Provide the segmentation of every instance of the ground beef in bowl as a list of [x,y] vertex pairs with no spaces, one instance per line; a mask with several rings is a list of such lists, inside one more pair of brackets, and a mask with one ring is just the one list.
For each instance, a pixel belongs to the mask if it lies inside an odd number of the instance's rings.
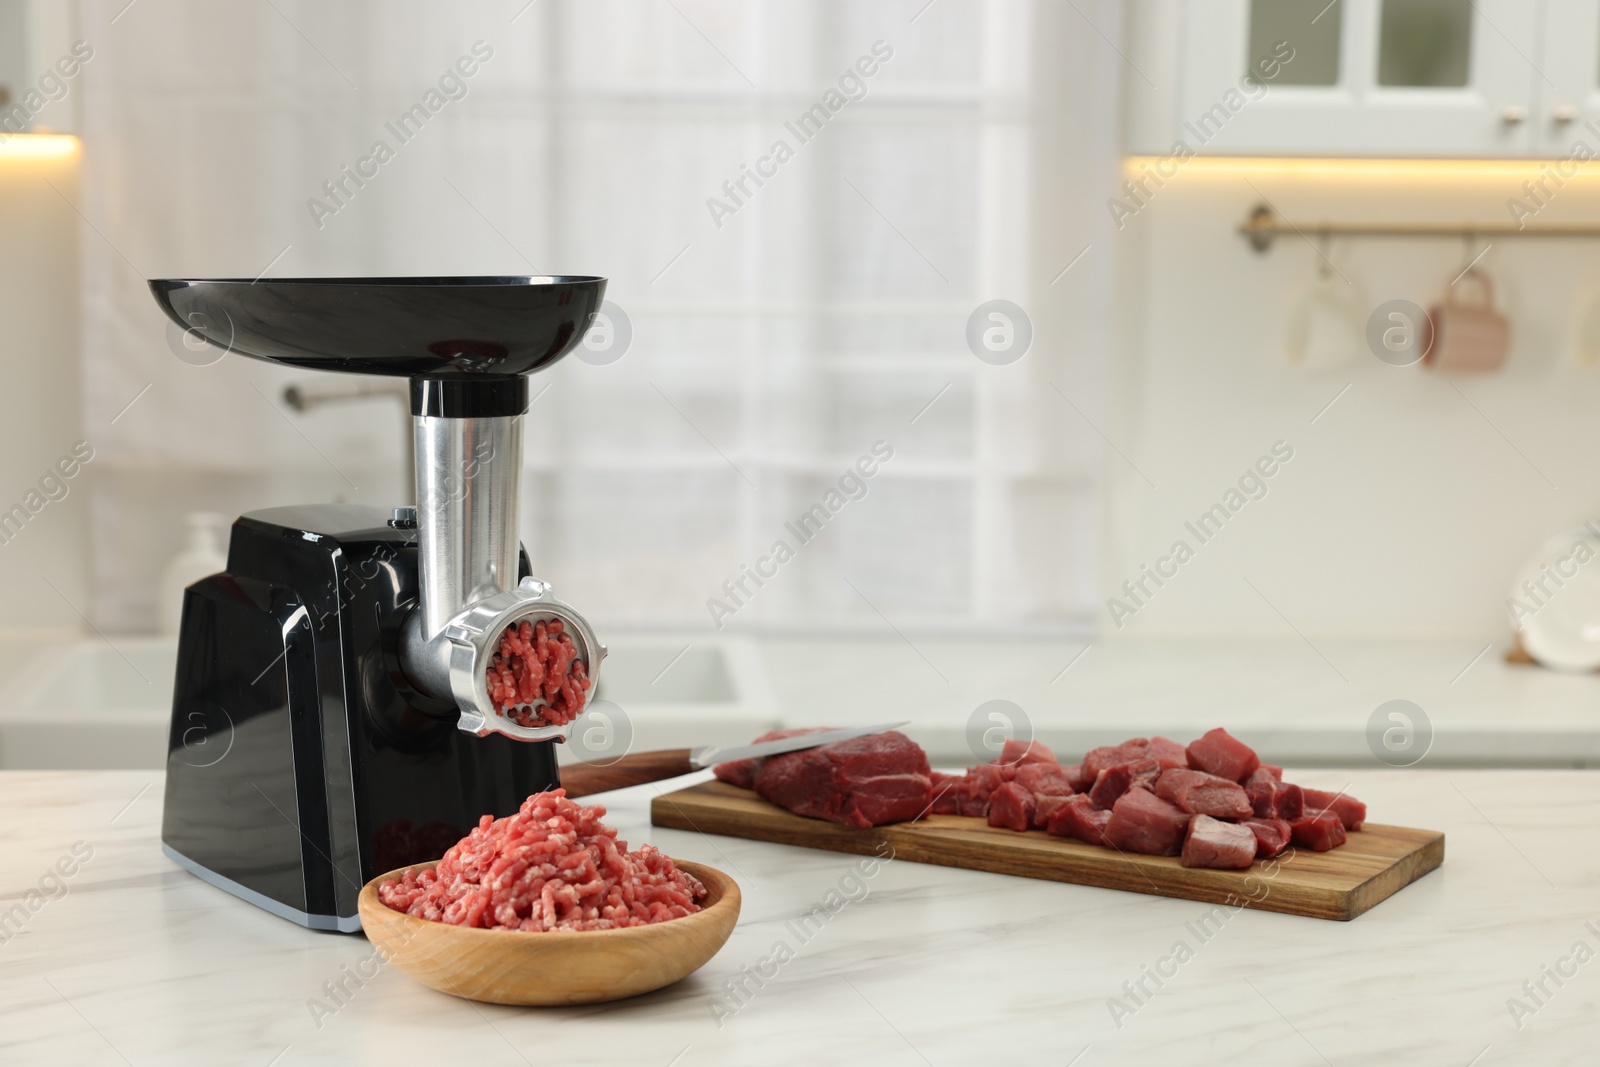
[[638,926],[682,917],[699,911],[708,893],[703,884],[649,844],[631,852],[601,820],[606,810],[600,806],[579,806],[560,789],[531,795],[515,814],[496,820],[485,814],[477,827],[448,851],[434,869],[410,872],[378,886],[381,903],[417,918],[463,926],[516,931],[589,931]]

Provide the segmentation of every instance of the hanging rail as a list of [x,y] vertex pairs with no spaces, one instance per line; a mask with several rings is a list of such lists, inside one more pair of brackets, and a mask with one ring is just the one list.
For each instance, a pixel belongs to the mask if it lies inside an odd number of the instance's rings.
[[1600,238],[1600,226],[1526,226],[1521,228],[1510,224],[1489,224],[1473,225],[1382,223],[1337,223],[1327,222],[1299,225],[1281,218],[1267,204],[1258,204],[1237,230],[1259,254],[1268,251],[1277,238],[1283,236],[1352,236],[1453,238],[1460,239],[1484,236],[1507,237],[1579,237]]

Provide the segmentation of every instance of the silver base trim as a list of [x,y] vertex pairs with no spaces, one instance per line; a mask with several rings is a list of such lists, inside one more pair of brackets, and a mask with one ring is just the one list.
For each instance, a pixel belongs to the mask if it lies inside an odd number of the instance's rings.
[[310,929],[346,933],[360,932],[362,928],[359,916],[342,917],[308,913],[288,906],[244,885],[217,873],[182,854],[163,841],[162,852],[173,862],[201,880],[275,915]]

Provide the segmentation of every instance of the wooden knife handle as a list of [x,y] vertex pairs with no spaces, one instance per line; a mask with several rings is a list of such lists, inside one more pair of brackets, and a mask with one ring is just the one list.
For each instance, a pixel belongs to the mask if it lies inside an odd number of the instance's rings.
[[628,754],[614,761],[585,762],[565,765],[560,770],[560,780],[569,797],[584,796],[689,774],[696,770],[691,761],[691,748],[683,748]]

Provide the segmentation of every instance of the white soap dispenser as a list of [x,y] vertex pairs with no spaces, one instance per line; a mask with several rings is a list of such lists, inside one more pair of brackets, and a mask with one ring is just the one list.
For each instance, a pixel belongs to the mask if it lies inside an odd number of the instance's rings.
[[200,579],[225,570],[227,561],[225,533],[229,524],[226,516],[209,512],[189,512],[185,517],[187,532],[184,547],[169,563],[163,572],[157,591],[160,633],[176,636],[180,628],[184,589]]

